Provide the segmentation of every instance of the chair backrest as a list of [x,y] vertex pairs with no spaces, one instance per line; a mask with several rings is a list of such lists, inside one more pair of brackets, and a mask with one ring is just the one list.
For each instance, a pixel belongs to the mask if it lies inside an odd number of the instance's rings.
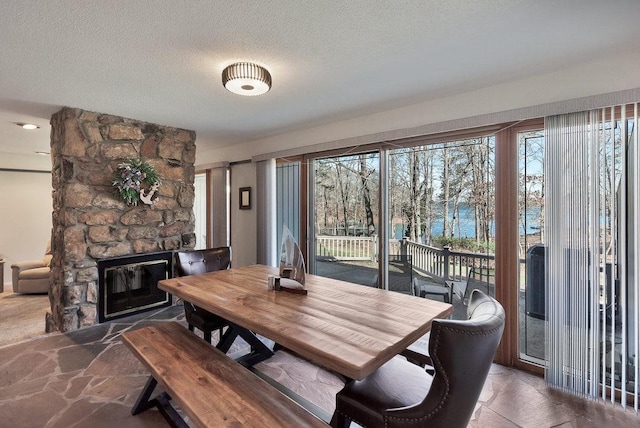
[[53,256],[52,254],[51,239],[49,239],[45,252],[44,259],[43,259],[45,266],[50,266],[52,261]]
[[175,253],[176,265],[176,271],[178,276],[183,276],[200,274],[220,270],[228,269],[231,263],[231,247],[218,247],[209,249],[181,251]]
[[434,320],[429,343],[429,349],[435,371],[433,382],[425,399],[414,406],[398,409],[388,409],[385,414],[385,419],[389,421],[388,427],[413,425],[418,419],[423,426],[436,427],[466,427],[471,417],[489,371],[504,329],[505,315],[503,307],[494,299],[477,290],[473,290],[468,307],[469,320]]
[[452,281],[453,292],[461,301],[464,306],[468,303],[465,300],[468,290],[471,279],[474,276],[474,267],[469,268],[467,273],[466,280],[462,281]]

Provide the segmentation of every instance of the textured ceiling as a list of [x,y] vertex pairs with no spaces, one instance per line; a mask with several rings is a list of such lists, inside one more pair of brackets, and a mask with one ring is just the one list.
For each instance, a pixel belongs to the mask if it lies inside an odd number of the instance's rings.
[[[38,150],[48,150],[49,117],[64,105],[195,130],[199,147],[221,147],[399,107],[566,68],[623,52],[640,50],[640,0],[591,1],[453,0],[246,1],[124,0],[95,1],[91,0],[1,0],[0,5],[0,152],[29,155]],[[223,67],[237,61],[253,61],[268,68],[274,81],[272,91],[258,97],[240,97],[225,91],[220,80]],[[21,121],[34,121],[43,128],[29,134],[12,124]]]

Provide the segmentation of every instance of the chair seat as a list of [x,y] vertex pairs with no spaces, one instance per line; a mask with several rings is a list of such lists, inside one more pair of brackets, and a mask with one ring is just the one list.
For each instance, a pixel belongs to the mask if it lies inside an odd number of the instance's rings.
[[19,273],[19,280],[33,280],[40,279],[49,278],[50,274],[50,267],[47,266],[25,270]]
[[424,291],[425,293],[434,294],[448,295],[449,293],[449,288],[443,285],[429,284],[418,284],[418,288],[420,291]]
[[[191,306],[196,310],[190,311],[185,309],[185,316],[188,323],[203,331],[211,331],[220,329],[228,325],[225,319],[196,306]],[[185,301],[185,305],[191,305],[191,304]]]
[[364,379],[360,381],[354,381],[348,384],[338,393],[336,402],[337,406],[336,411],[347,415],[357,423],[364,426],[385,426],[382,417],[386,409],[410,406],[420,403],[426,396],[430,389],[433,377],[423,369],[399,357],[395,357]]
[[414,278],[413,282],[415,291],[415,295],[421,297],[426,297],[426,295],[433,295],[442,296],[446,303],[451,303],[452,299],[452,292],[451,287],[447,284],[440,284],[426,280],[427,279]]

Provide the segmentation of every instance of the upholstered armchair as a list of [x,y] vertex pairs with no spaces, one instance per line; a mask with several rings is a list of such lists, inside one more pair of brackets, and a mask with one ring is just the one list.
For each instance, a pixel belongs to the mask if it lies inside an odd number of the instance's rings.
[[470,421],[490,368],[504,329],[505,313],[500,303],[478,290],[473,290],[467,310],[469,320],[433,320],[429,342],[430,359],[433,364],[433,374],[399,357],[392,359],[363,380],[350,381],[336,396],[336,409],[332,422],[332,427],[347,428],[352,420],[362,426],[391,428],[408,427],[466,427]]
[[51,252],[51,244],[49,243],[47,247],[45,255],[42,260],[35,260],[20,262],[11,265],[13,290],[16,293],[48,293],[49,289],[50,275],[50,265],[52,257]]

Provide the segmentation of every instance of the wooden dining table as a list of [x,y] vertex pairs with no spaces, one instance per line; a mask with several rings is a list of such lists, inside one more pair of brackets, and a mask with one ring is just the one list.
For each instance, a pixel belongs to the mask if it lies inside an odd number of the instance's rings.
[[319,365],[334,371],[350,379],[363,379],[428,332],[434,319],[447,317],[454,310],[450,304],[309,274],[305,280],[306,295],[268,289],[267,281],[268,275],[278,275],[278,268],[264,265],[251,265],[208,273],[162,280],[157,284],[160,289],[224,318],[233,324],[270,339]]

